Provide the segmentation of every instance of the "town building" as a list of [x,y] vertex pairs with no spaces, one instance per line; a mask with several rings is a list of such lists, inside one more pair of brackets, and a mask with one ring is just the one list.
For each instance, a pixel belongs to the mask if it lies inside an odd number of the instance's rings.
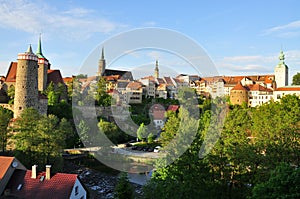
[[36,164],[32,166],[32,170],[27,170],[15,157],[10,157],[0,156],[0,197],[9,198],[35,198],[52,199],[56,198],[65,199],[87,199],[87,193],[80,180],[77,174],[57,173],[51,172],[51,166],[46,164],[45,171],[39,172]]

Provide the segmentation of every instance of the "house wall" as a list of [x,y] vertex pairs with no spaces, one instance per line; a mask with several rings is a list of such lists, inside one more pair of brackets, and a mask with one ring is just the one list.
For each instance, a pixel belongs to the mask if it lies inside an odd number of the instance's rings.
[[85,199],[87,198],[87,194],[85,189],[83,187],[81,183],[77,178],[76,181],[73,187],[70,197],[70,199]]

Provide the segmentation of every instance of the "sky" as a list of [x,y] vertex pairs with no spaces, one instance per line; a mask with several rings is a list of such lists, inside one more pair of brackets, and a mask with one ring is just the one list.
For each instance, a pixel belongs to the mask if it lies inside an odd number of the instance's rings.
[[[17,61],[17,54],[25,51],[30,43],[36,52],[38,39],[41,33],[43,54],[50,61],[52,69],[60,69],[64,77],[78,74],[84,72],[88,68],[90,74],[96,73],[98,61],[102,47],[104,46],[107,67],[113,69],[131,70],[138,76],[141,71],[152,76],[155,65],[155,60],[159,59],[160,73],[164,75],[182,73],[187,74],[198,73],[202,75],[204,70],[211,66],[204,61],[201,63],[202,54],[210,58],[216,69],[218,75],[234,75],[273,74],[278,61],[278,56],[281,49],[285,52],[285,62],[289,67],[290,80],[295,73],[300,72],[300,16],[299,12],[300,0],[288,0],[284,1],[270,0],[261,1],[257,0],[247,1],[232,0],[224,1],[220,0],[202,1],[175,1],[163,0],[142,1],[132,0],[127,1],[79,0],[53,0],[49,1],[35,0],[0,0],[0,75],[6,75],[10,61]],[[181,36],[177,41],[175,37],[163,34],[154,36],[147,28],[156,28],[169,31]],[[132,33],[130,40],[116,40],[128,33]],[[198,48],[204,50],[197,56],[198,62],[190,61],[195,58],[192,54],[198,52]],[[169,41],[168,47],[160,50],[159,44]],[[142,40],[158,45],[150,49]],[[184,36],[199,46],[189,46],[189,42],[184,40]],[[148,30],[141,35],[136,34],[142,29]],[[174,49],[182,48],[179,55]],[[115,49],[124,49],[124,53]],[[196,69],[193,63],[197,64]],[[120,41],[124,43],[116,43]]]

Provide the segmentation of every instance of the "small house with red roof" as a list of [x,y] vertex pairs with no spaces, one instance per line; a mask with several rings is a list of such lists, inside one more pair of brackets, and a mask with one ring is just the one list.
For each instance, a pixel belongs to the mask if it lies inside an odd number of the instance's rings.
[[85,189],[79,179],[77,174],[55,173],[51,173],[51,165],[46,165],[45,171],[41,172],[37,172],[37,165],[33,165],[31,170],[27,170],[16,158],[12,157],[8,157],[0,156],[0,196],[6,198],[28,198],[32,199],[36,198],[49,199],[87,199],[87,193]]
[[162,129],[165,123],[166,119],[165,113],[166,111],[164,107],[162,105],[158,104],[154,104],[150,109],[149,112],[153,121],[155,127],[158,128]]

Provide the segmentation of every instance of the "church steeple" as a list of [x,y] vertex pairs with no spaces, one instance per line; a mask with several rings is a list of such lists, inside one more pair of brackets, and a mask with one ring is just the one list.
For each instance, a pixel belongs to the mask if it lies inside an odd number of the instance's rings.
[[38,45],[37,49],[36,54],[38,57],[39,58],[45,58],[42,52],[41,39],[41,33],[39,37]]
[[159,71],[158,64],[158,60],[156,60],[156,65],[154,73],[154,77],[157,78],[159,78]]
[[106,66],[106,62],[104,56],[104,47],[102,47],[101,56],[101,57],[98,64],[98,70],[97,75],[99,76],[103,76],[105,71]]
[[288,85],[288,67],[285,63],[285,56],[282,50],[281,50],[278,59],[279,57],[279,62],[277,66],[275,68],[275,80],[277,87],[283,87]]

